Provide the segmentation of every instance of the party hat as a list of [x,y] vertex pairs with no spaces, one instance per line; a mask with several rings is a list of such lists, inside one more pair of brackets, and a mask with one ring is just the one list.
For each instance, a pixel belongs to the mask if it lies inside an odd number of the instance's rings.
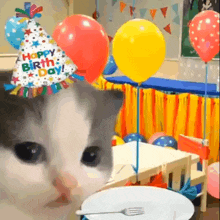
[[30,98],[35,97],[38,95],[51,94],[56,93],[63,88],[67,88],[70,86],[67,84],[72,84],[78,80],[76,79],[83,80],[83,77],[78,76],[74,73],[77,69],[76,65],[72,62],[70,58],[66,56],[65,52],[61,49],[47,32],[42,28],[40,24],[36,22],[33,18],[37,13],[41,12],[44,8],[33,5],[29,7],[29,12],[20,9],[16,9],[17,13],[16,16],[24,17],[22,19],[28,19],[28,23],[24,35],[24,39],[21,43],[19,50],[19,54],[14,68],[12,77],[11,84],[5,84],[5,90],[14,90],[9,94],[17,95]]

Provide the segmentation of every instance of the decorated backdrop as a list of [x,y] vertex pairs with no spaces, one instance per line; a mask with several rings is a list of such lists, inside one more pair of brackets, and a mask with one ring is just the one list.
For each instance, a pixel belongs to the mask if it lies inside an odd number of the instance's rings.
[[[97,19],[103,26],[108,33],[110,42],[111,42],[116,32],[120,26],[126,22],[134,17],[146,19],[154,23],[162,32],[165,38],[167,47],[166,50],[166,59],[178,59],[180,54],[181,38],[181,24],[183,1],[179,0],[170,0],[162,1],[156,0],[152,1],[140,0],[121,0],[102,0],[98,2],[98,15],[96,15]],[[110,45],[110,53],[111,51],[111,43]]]

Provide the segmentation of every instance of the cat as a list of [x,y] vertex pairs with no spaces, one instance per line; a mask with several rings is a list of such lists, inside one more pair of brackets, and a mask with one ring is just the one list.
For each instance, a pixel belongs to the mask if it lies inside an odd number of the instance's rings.
[[17,96],[11,95],[0,87],[0,215],[1,220],[52,220],[56,219],[63,220],[77,220],[81,218],[75,215],[75,211],[79,209],[82,203],[87,197],[101,189],[107,182],[111,175],[112,169],[112,159],[111,140],[114,133],[114,128],[117,116],[123,103],[123,93],[119,91],[105,91],[97,90],[84,81],[78,81],[67,89],[62,89],[58,94],[40,96],[30,99],[24,98]]

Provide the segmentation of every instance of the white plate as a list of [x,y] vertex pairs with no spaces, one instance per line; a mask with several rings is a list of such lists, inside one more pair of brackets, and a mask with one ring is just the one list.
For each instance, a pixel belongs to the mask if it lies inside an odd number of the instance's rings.
[[173,220],[174,212],[176,212],[176,216],[175,220],[189,220],[192,216],[195,210],[193,205],[191,201],[184,196],[178,193],[165,189],[156,187],[140,186],[129,186],[125,187],[118,187],[102,191],[94,194],[84,201],[82,205],[82,210],[85,211],[97,212],[116,211],[131,207],[144,207],[145,214],[137,216],[126,216],[122,214],[111,214],[89,215],[85,216],[90,220],[130,220]]

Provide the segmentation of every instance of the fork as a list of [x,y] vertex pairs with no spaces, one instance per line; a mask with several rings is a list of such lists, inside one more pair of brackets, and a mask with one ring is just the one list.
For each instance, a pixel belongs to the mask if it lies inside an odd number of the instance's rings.
[[88,212],[80,210],[78,210],[76,211],[76,215],[87,215],[102,214],[106,214],[121,213],[127,216],[130,216],[141,215],[145,213],[144,210],[144,208],[142,207],[134,207],[130,208],[126,208],[122,210],[118,211],[106,212],[97,212],[91,213],[93,212]]

